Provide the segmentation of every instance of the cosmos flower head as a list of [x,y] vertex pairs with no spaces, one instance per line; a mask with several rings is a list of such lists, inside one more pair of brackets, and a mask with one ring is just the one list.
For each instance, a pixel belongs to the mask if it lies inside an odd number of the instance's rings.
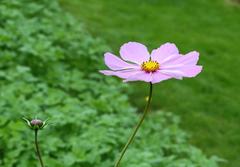
[[140,43],[136,42],[129,42],[121,46],[120,50],[120,54],[121,58],[118,57],[109,52],[105,53],[104,58],[105,63],[110,70],[101,70],[100,72],[106,75],[112,76],[116,76],[123,79],[124,82],[135,81],[142,81],[151,83],[155,84],[164,80],[175,78],[176,79],[183,79],[183,77],[194,77],[200,73],[203,67],[198,65],[197,64],[199,57],[199,53],[195,51],[190,52],[184,55],[180,54],[178,49],[175,44],[171,43],[166,43],[162,45],[158,48],[153,50],[150,54],[146,46]]

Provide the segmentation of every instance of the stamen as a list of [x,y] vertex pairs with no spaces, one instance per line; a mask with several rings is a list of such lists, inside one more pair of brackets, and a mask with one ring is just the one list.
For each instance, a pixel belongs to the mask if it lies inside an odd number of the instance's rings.
[[149,60],[151,61],[146,61],[142,63],[141,68],[143,70],[148,73],[152,72],[156,72],[160,67],[159,63],[157,61],[153,61]]

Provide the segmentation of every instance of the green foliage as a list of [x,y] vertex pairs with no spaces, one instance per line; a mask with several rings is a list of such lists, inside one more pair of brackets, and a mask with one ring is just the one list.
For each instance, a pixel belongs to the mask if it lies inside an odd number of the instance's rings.
[[[43,119],[50,118],[51,125],[40,132],[40,144],[44,162],[50,167],[60,166],[87,167],[111,167],[115,159],[137,121],[138,116],[128,102],[128,97],[124,94],[125,86],[112,79],[108,79],[96,72],[102,65],[102,52],[108,48],[101,41],[90,36],[76,20],[61,10],[56,0],[44,0],[40,1],[24,0],[19,1],[11,0],[2,0],[0,6],[0,116],[0,166],[7,167],[26,167],[38,165],[34,151],[33,138],[33,131],[29,130],[21,120],[21,116],[30,117],[37,117]],[[122,165],[127,167],[217,167],[217,158],[213,157],[209,159],[198,149],[188,144],[187,135],[178,127],[179,119],[172,114],[159,112],[155,112],[150,115],[127,154]]]

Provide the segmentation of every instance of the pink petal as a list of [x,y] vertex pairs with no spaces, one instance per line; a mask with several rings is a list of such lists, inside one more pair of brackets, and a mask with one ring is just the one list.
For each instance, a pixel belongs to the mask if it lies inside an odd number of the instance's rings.
[[133,62],[139,64],[139,65],[143,63],[141,62],[148,61],[150,59],[150,55],[146,47],[142,44],[135,42],[129,42],[121,46],[120,50],[120,54],[123,59],[127,61]]
[[166,68],[168,67],[162,68],[160,69],[161,73],[172,76],[173,77],[177,79],[182,79],[182,77],[194,77],[201,72],[202,68],[202,66],[192,65],[187,65],[177,66],[176,64],[175,68],[173,65],[171,68]]
[[170,64],[170,63],[166,65],[161,65],[161,70],[166,70],[179,68],[185,66],[182,64]]
[[196,65],[199,59],[199,53],[195,51],[191,52],[189,52],[189,53],[185,55],[179,56],[179,58],[174,59],[176,60],[169,61],[169,63],[177,64],[190,65]]
[[147,73],[144,71],[140,71],[134,75],[132,75],[125,79],[124,82],[134,81],[138,81],[151,82],[152,80],[152,73]]
[[184,74],[182,71],[174,69],[164,70],[160,69],[159,71],[163,74],[170,76],[173,78],[180,79],[182,79],[182,77]]
[[194,77],[199,74],[202,70],[202,66],[194,65],[196,66],[185,66],[179,69],[185,74],[182,76],[187,77]]
[[133,68],[137,67],[136,63],[134,66],[134,64],[130,64],[122,60],[116,56],[108,52],[104,54],[104,57],[105,63],[110,69],[115,70],[119,70]]
[[182,77],[194,77],[199,73],[201,72],[202,68],[203,67],[199,66],[196,65],[199,58],[199,53],[195,51],[191,52],[190,52],[184,56],[182,55],[176,56],[172,56],[172,58],[167,61],[166,61],[160,65],[160,71],[165,74],[173,76],[173,77],[178,79],[182,79]]
[[182,56],[179,54],[172,54],[174,55],[169,56],[166,58],[161,62],[161,66],[167,64],[171,63],[171,62],[176,60]]
[[125,79],[133,75],[135,75],[141,71],[139,70],[131,69],[133,70],[126,70],[118,71],[104,70],[100,70],[99,72],[105,75],[110,76],[117,76],[117,77]]
[[151,60],[159,62],[160,64],[167,58],[172,55],[175,55],[179,53],[179,52],[175,44],[171,43],[166,43],[162,45],[157,49],[153,50],[151,54]]
[[162,81],[165,80],[172,78],[171,76],[163,74],[159,71],[157,71],[153,73],[152,76],[153,77],[152,82],[154,84]]

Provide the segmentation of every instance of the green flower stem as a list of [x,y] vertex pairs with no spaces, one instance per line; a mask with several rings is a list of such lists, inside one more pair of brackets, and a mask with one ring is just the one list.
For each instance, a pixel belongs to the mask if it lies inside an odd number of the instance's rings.
[[140,120],[134,130],[128,141],[121,152],[120,155],[119,159],[117,160],[114,166],[115,167],[119,167],[120,163],[122,159],[130,144],[133,142],[134,138],[136,135],[146,116],[149,110],[150,105],[152,97],[152,93],[153,87],[152,83],[150,83],[150,87],[148,99],[146,106],[144,110],[144,112]]
[[41,167],[45,167],[44,166],[41,156],[38,144],[38,129],[35,129],[35,140],[36,152],[41,165]]

